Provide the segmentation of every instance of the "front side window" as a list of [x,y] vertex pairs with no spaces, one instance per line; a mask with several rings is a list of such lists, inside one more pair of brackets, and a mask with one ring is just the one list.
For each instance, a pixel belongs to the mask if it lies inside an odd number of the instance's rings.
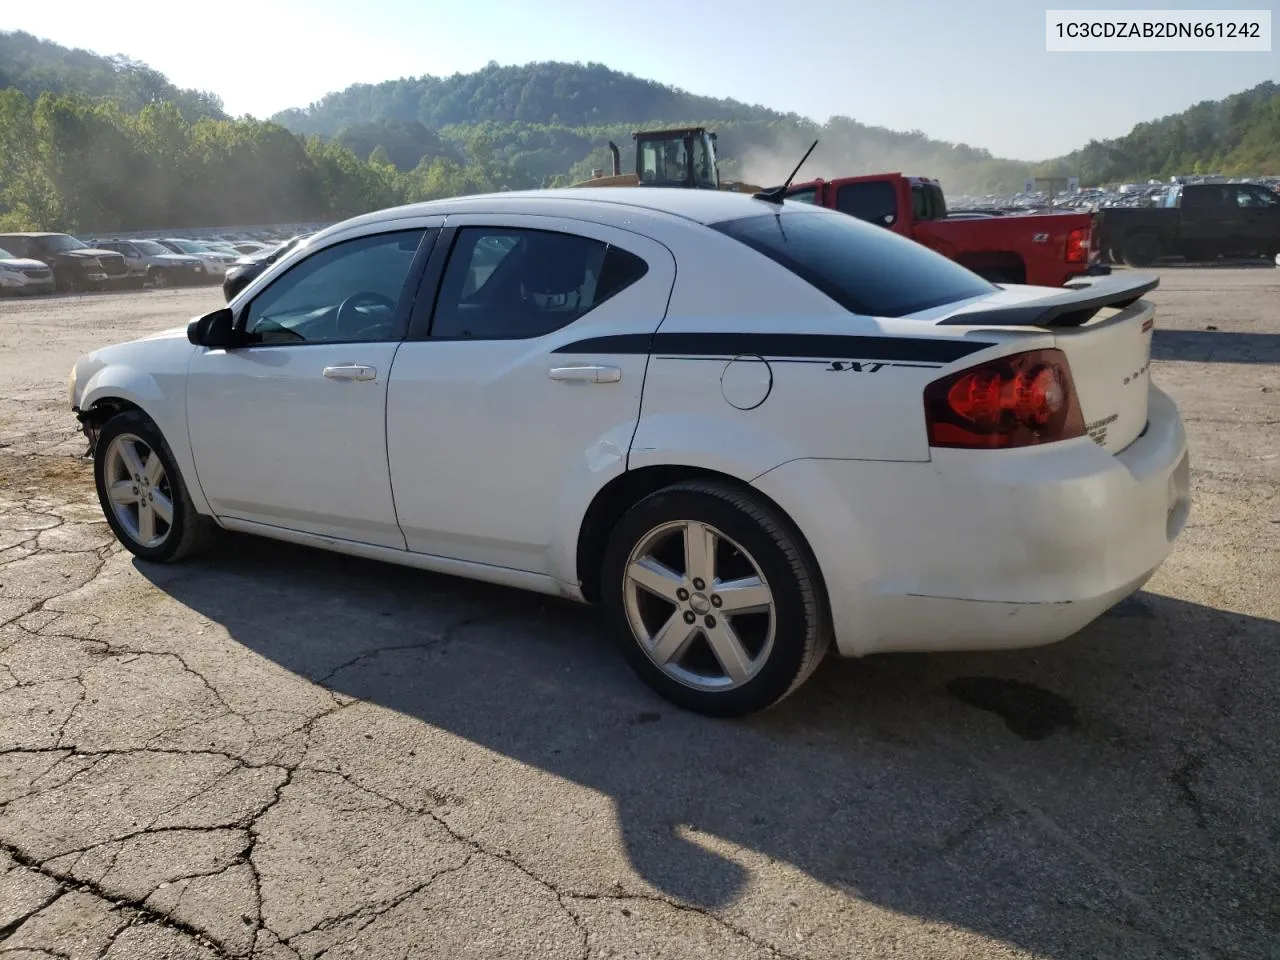
[[868,316],[897,317],[975,297],[990,295],[999,289],[971,271],[919,243],[851,217],[830,215],[808,210],[796,210],[790,213],[760,214],[710,225],[791,271],[853,313]]
[[541,336],[566,326],[641,278],[648,270],[646,261],[620,248],[592,238],[561,232],[499,227],[465,227],[459,230],[444,274],[431,329],[432,337],[456,339],[521,339]]
[[244,315],[244,330],[249,343],[276,344],[375,342],[391,339],[398,334],[396,319],[412,263],[426,230],[416,229],[375,235],[342,242],[321,250],[285,271],[251,301]]
[[816,201],[816,187],[807,187],[795,191],[786,195],[786,200],[809,204],[814,204]]
[[1260,208],[1280,206],[1280,197],[1269,191],[1254,186],[1242,186],[1237,189],[1237,202],[1240,207]]

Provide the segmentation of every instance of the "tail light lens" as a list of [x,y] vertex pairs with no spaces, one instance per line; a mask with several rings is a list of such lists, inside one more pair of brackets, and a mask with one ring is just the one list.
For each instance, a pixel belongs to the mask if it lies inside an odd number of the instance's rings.
[[1029,351],[1001,358],[953,374],[927,385],[924,396],[929,445],[933,447],[981,449],[1002,449],[1041,444],[1084,436],[1085,427],[1065,353],[1055,349]]
[[1087,263],[1089,259],[1090,247],[1090,229],[1086,227],[1078,227],[1070,231],[1067,238],[1065,260],[1069,263]]

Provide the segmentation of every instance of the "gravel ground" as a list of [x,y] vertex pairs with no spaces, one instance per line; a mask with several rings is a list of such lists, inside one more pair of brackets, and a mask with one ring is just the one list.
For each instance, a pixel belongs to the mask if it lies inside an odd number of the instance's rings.
[[1144,591],[1066,643],[1019,653],[829,659],[807,687],[777,710],[745,722],[715,722],[679,713],[647,693],[602,643],[593,613],[545,598],[240,537],[195,563],[161,569],[136,562],[113,542],[101,517],[65,393],[66,372],[81,351],[180,323],[220,303],[217,288],[0,302],[0,949],[7,958],[312,957],[749,958],[1247,958],[1280,956],[1280,428],[1280,270],[1164,268],[1154,375],[1181,403],[1193,444],[1193,515],[1175,553]]

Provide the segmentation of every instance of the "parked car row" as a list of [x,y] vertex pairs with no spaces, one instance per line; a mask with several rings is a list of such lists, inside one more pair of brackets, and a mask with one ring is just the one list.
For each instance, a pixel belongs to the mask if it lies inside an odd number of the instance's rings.
[[144,239],[95,238],[82,239],[63,233],[0,233],[0,295],[66,292],[202,284],[221,284],[230,271],[277,252],[282,244],[250,240],[199,240],[171,237]]

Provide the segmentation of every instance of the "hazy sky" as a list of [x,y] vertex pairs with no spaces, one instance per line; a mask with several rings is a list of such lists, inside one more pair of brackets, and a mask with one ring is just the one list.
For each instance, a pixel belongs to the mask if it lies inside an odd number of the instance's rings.
[[[169,6],[157,17],[113,4],[54,5],[7,3],[0,13],[0,29],[21,29],[66,45],[106,54],[124,53],[163,72],[180,86],[213,90],[232,113],[265,116],[283,108],[304,105],[352,83],[473,71],[491,60],[506,64],[543,60],[592,61],[703,94],[730,97],[824,120],[835,113],[898,130],[918,129],[935,138],[985,147],[999,156],[1036,160],[1062,154],[1092,139],[1122,135],[1138,122],[1177,112],[1200,100],[1215,99],[1280,76],[1280,52],[1223,54],[1045,53],[1045,6],[1020,0],[917,0],[905,3],[859,0],[812,0],[799,6],[755,0],[647,0],[633,5],[616,0],[376,0],[263,0],[252,5]],[[1267,8],[1272,1],[1165,3],[1090,3],[1090,9]]]

